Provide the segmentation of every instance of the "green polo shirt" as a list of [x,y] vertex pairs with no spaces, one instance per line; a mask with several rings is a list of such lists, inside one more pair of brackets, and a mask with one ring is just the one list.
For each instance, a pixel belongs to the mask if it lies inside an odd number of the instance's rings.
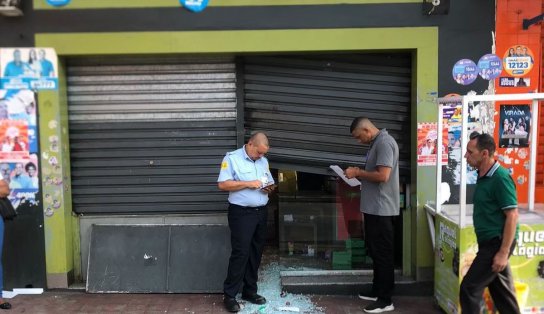
[[[476,236],[479,243],[497,237],[502,237],[506,218],[504,211],[517,208],[517,201],[516,186],[507,169],[501,166],[496,162],[485,175],[478,178],[473,198],[474,208],[474,212],[473,219]],[[516,239],[519,231],[519,223],[516,228]]]

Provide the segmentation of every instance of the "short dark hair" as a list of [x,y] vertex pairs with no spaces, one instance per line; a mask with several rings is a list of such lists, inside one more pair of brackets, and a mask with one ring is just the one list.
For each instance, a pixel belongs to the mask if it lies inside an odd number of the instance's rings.
[[493,136],[490,135],[486,133],[480,133],[476,131],[475,131],[470,134],[470,140],[476,140],[476,145],[479,151],[485,150],[483,149],[488,150],[490,156],[494,155],[496,149],[496,145]]
[[35,170],[37,169],[36,165],[32,162],[28,162],[25,166],[25,169],[28,173],[29,168],[33,168]]
[[368,118],[364,117],[360,116],[362,117],[358,117],[354,118],[351,124],[350,129],[350,133],[354,133],[353,132],[364,120],[368,120]]

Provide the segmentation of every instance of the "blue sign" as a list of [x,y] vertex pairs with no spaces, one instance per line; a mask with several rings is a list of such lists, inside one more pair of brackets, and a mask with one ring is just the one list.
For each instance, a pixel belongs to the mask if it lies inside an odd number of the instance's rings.
[[181,5],[187,9],[187,10],[195,12],[200,12],[204,10],[207,6],[208,4],[208,0],[180,0]]
[[474,82],[478,75],[479,71],[478,67],[472,60],[468,59],[462,59],[457,62],[454,66],[452,71],[453,79],[459,84],[464,85],[468,85]]
[[487,54],[482,56],[478,62],[478,67],[480,70],[479,74],[482,78],[486,80],[490,80],[494,79],[499,76],[502,71],[502,61],[497,55],[493,54]]
[[47,3],[52,6],[58,7],[67,5],[70,1],[71,0],[47,0]]

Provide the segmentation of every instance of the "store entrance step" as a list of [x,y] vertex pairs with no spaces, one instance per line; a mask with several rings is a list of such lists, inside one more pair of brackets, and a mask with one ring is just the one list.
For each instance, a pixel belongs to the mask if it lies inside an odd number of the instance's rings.
[[[373,275],[372,270],[340,270],[320,271],[311,270],[307,271],[281,271],[280,274],[282,289],[287,292],[300,294],[349,295],[356,295],[360,291],[371,288]],[[429,296],[433,294],[433,282],[419,282],[410,277],[402,276],[401,270],[395,270],[395,295],[416,296]]]

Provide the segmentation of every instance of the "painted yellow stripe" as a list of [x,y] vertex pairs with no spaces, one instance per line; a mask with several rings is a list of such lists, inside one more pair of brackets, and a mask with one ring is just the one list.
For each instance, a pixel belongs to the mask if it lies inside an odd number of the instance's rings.
[[59,55],[128,54],[200,53],[238,53],[261,52],[284,52],[354,50],[382,50],[415,48],[429,42],[429,38],[436,38],[437,30],[433,27],[416,27],[412,28],[376,28],[354,29],[280,30],[215,31],[165,32],[134,32],[112,33],[60,33],[36,34],[36,47],[54,47]]
[[[67,5],[63,7],[54,7],[47,4],[46,0],[33,0],[34,8],[39,10],[54,9],[86,9],[109,8],[140,8],[163,7],[180,7],[180,0],[89,0],[73,0]],[[213,7],[240,6],[263,6],[308,5],[320,5],[351,4],[374,4],[397,3],[420,3],[422,0],[210,0],[208,6]]]

